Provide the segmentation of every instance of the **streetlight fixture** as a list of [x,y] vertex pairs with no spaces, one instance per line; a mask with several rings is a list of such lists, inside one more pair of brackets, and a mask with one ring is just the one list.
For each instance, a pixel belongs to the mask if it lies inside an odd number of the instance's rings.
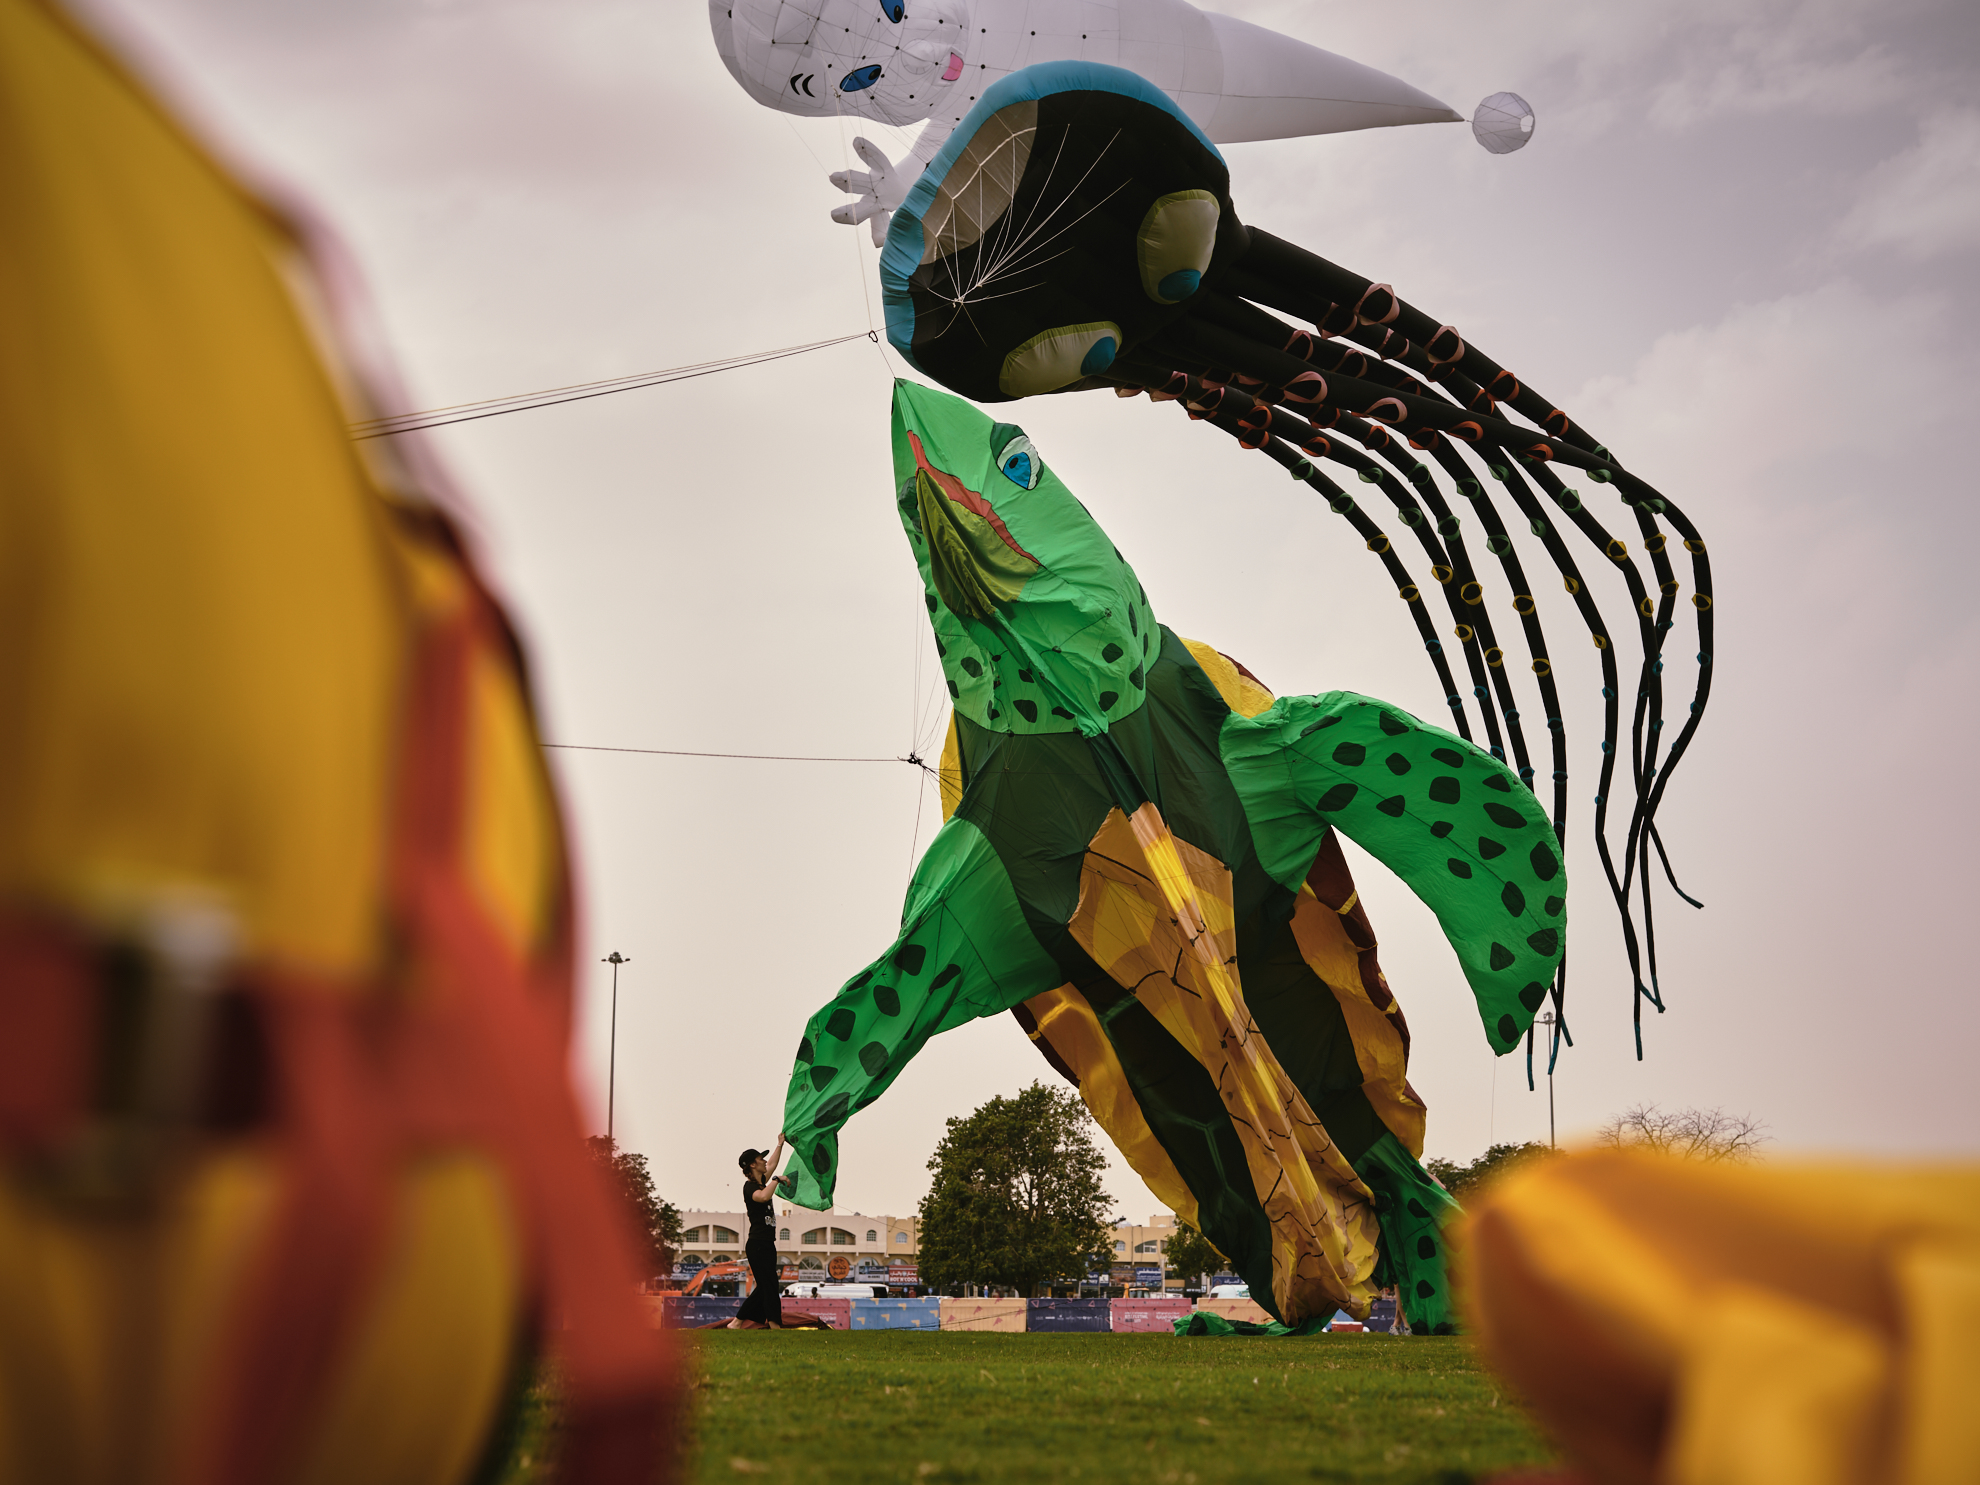
[[1537,1018],[1536,1024],[1544,1026],[1548,1029],[1549,1056],[1548,1061],[1550,1148],[1557,1148],[1555,1134],[1554,1067],[1559,1035],[1558,1021],[1554,1011],[1550,1008]]
[[613,967],[611,1027],[608,1061],[608,1144],[616,1153],[614,1138],[615,1071],[616,1053],[616,1008],[618,969],[623,964],[628,964],[632,961],[615,950],[601,961],[609,964]]

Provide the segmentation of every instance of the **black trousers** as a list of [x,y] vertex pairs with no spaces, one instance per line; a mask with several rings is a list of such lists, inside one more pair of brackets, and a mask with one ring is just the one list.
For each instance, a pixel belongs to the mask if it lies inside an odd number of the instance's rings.
[[775,1324],[782,1324],[777,1255],[773,1240],[766,1239],[760,1242],[753,1239],[746,1245],[745,1254],[756,1286],[740,1307],[737,1318]]

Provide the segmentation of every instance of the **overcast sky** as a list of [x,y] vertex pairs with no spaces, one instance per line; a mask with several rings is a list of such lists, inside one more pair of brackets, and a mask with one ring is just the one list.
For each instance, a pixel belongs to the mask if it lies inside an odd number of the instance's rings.
[[[1555,1078],[1564,1141],[1633,1103],[1719,1105],[1766,1120],[1780,1152],[1975,1153],[1979,790],[1974,460],[1960,451],[1980,384],[1980,9],[1966,0],[1665,0],[1658,5],[1225,2],[1219,7],[1398,75],[1463,111],[1502,88],[1531,100],[1539,126],[1523,153],[1493,158],[1456,124],[1227,147],[1240,215],[1397,289],[1547,394],[1691,513],[1713,548],[1719,657],[1711,712],[1660,818],[1684,883],[1707,910],[1662,900],[1664,1014],[1634,1060],[1621,938],[1587,836],[1599,671],[1541,585],[1572,723],[1572,1050]],[[709,360],[867,329],[879,304],[872,246],[828,219],[854,127],[789,119],[752,104],[717,62],[701,0],[342,0],[95,0],[92,8],[212,140],[336,226],[366,278],[414,408]],[[915,573],[891,508],[887,353],[862,340],[792,361],[428,434],[472,497],[480,546],[532,649],[550,739],[625,747],[891,757],[938,746],[943,716]],[[735,1207],[735,1150],[772,1139],[803,1019],[892,939],[910,866],[940,816],[933,788],[909,766],[722,761],[561,752],[552,760],[568,799],[586,915],[580,1072],[603,1125],[610,950],[621,951],[617,1127],[678,1205]],[[1173,409],[1094,395],[1028,402],[1013,413],[1138,569],[1159,619],[1236,656],[1282,695],[1350,687],[1437,719],[1440,689],[1379,566],[1311,493]],[[1425,909],[1358,853],[1358,879],[1415,1038],[1411,1078],[1430,1106],[1428,1153],[1468,1160],[1492,1140],[1547,1138],[1547,1091],[1526,1092],[1522,1058],[1492,1059],[1455,961]],[[844,1135],[840,1209],[911,1210],[944,1119],[1050,1072],[1008,1017],[940,1037]],[[1138,1221],[1157,1204],[1118,1161],[1108,1189]],[[898,158],[906,137],[863,126]]]

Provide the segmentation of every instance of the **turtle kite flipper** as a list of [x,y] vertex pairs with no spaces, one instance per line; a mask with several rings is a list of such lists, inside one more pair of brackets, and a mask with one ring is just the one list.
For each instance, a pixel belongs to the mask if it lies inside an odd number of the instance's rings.
[[1395,872],[1435,913],[1472,989],[1488,1039],[1498,1054],[1514,1050],[1539,1011],[1565,950],[1566,881],[1558,843],[1539,803],[1512,770],[1479,747],[1372,698],[1338,690],[1317,696],[1284,698],[1254,718],[1233,714],[1221,729],[1220,750],[1246,812],[1261,863],[1274,879],[1295,890],[1304,880],[1330,824]]
[[1064,979],[1027,926],[1015,890],[995,849],[975,824],[955,818],[943,826],[917,867],[907,895],[900,934],[886,952],[853,978],[807,1022],[787,1092],[784,1123],[794,1151],[785,1173],[795,1182],[789,1199],[802,1206],[824,1210],[835,1198],[839,1130],[853,1113],[877,1099],[930,1037],[983,1016],[998,1014],[1050,989]]

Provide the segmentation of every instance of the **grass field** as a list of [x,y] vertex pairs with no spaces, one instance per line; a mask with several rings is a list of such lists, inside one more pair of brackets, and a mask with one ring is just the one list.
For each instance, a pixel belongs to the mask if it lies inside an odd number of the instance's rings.
[[[734,1483],[744,1477],[826,1482],[1144,1481],[1151,1485],[1197,1485],[1250,1480],[1455,1481],[1552,1459],[1533,1427],[1456,1339],[1340,1336],[1299,1339],[1181,1339],[1160,1335],[931,1334],[885,1332],[695,1332],[685,1338],[694,1382],[688,1479]],[[543,1452],[545,1417],[529,1430],[523,1448]],[[534,1479],[534,1469],[519,1466],[505,1478],[515,1485]]]

